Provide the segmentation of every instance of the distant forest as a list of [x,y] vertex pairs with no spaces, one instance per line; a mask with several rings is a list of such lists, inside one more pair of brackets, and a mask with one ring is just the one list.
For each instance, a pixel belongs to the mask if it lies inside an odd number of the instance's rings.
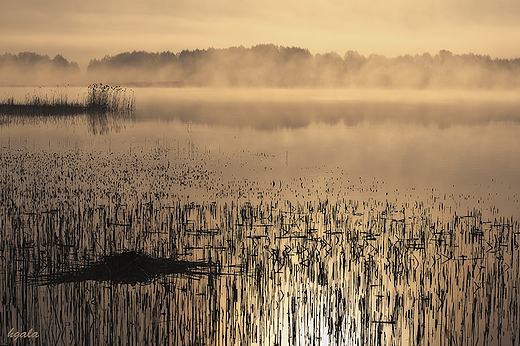
[[[308,49],[293,47],[286,47],[269,44],[262,44],[246,48],[242,46],[223,49],[184,50],[180,53],[133,51],[91,60],[83,77],[84,83],[95,82],[114,83],[141,86],[154,85],[196,87],[258,87],[291,88],[462,88],[470,89],[520,88],[520,59],[494,59],[486,55],[465,54],[459,55],[443,49],[436,54],[407,55],[390,58],[375,54],[366,57],[354,51],[347,51],[343,57],[335,52],[312,55]],[[77,64],[58,55],[53,59],[33,53],[21,53],[17,55],[5,54],[0,57],[0,83],[5,84],[2,72],[7,66],[14,71],[27,74],[29,70],[34,72],[42,69],[65,75],[77,75],[79,71]]]
[[44,85],[60,83],[77,83],[80,78],[80,68],[76,62],[70,62],[60,54],[51,59],[48,55],[42,55],[31,52],[21,52],[15,55],[8,53],[0,55],[0,85]]

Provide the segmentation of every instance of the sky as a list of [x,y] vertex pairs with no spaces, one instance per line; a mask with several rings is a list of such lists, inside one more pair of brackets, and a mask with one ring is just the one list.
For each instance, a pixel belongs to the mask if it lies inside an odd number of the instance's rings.
[[269,43],[307,48],[314,54],[334,51],[343,56],[347,50],[354,50],[366,56],[375,53],[393,57],[406,54],[436,53],[443,48],[458,54],[471,53],[503,58],[520,58],[520,1],[514,0],[293,0],[146,0],[50,0],[2,0],[0,16],[0,54],[27,51],[53,56],[61,54],[70,61],[77,61],[83,71],[91,59],[133,50],[180,52],[184,49],[224,48],[241,45],[246,47]]

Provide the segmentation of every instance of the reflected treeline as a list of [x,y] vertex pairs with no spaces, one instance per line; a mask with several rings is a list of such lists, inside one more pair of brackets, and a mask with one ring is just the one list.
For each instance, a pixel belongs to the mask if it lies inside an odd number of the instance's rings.
[[179,120],[186,123],[227,126],[234,128],[252,128],[262,130],[274,130],[282,128],[294,129],[306,127],[314,123],[336,124],[343,123],[350,127],[366,122],[379,124],[388,122],[408,124],[433,125],[442,128],[447,128],[456,125],[480,125],[495,122],[511,121],[516,123],[520,122],[520,103],[488,102],[462,103],[414,102],[358,101],[253,101],[235,102],[203,100],[164,99],[156,102],[143,102],[137,115],[137,119],[160,119],[166,121],[172,121]]
[[21,52],[17,54],[6,53],[0,56],[0,80],[3,85],[29,85],[27,84],[47,85],[69,83],[73,83],[79,80],[80,74],[79,65],[75,62],[70,62],[60,54],[51,59],[48,55],[43,55],[32,52]]
[[87,73],[89,79],[121,83],[133,83],[140,86],[153,85],[177,86],[238,87],[273,87],[277,88],[296,87],[365,87],[388,88],[514,88],[520,86],[520,59],[493,59],[489,56],[470,54],[458,55],[446,50],[441,50],[436,54],[408,55],[391,58],[375,54],[366,57],[354,51],[347,51],[343,57],[335,52],[314,55],[304,48],[279,46],[271,44],[263,44],[246,48],[242,46],[223,49],[185,50],[179,53],[166,52],[156,53],[141,51],[128,52],[89,61]]

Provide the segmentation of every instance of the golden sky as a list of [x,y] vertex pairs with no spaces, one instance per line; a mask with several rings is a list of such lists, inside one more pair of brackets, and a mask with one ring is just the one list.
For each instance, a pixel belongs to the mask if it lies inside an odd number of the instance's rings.
[[83,70],[90,59],[135,50],[179,52],[184,49],[224,48],[242,45],[246,47],[263,43],[308,48],[313,54],[337,51],[342,57],[347,50],[355,50],[365,55],[376,53],[390,57],[406,54],[436,53],[443,48],[458,54],[469,53],[486,54],[492,57],[511,58],[520,57],[520,0],[341,0],[318,1],[298,0],[189,0],[53,0],[3,0],[0,15],[0,54],[7,52],[31,51],[52,56],[59,54],[78,62]]

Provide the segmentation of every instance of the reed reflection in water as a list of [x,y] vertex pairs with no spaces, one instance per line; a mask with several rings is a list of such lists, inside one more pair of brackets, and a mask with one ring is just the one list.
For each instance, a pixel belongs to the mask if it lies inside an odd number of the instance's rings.
[[[2,128],[2,145],[0,243],[2,315],[1,340],[6,343],[8,330],[38,330],[40,344],[258,344],[319,345],[400,344],[518,344],[520,309],[518,305],[519,238],[518,213],[517,146],[508,147],[504,135],[513,142],[518,129],[515,120],[504,118],[441,126],[422,124],[404,125],[402,120],[385,119],[382,125],[370,111],[358,123],[347,124],[342,120],[321,124],[319,116],[297,128],[285,127],[283,121],[273,128],[199,121],[195,115],[172,112],[170,118],[150,119],[143,109],[136,119],[103,136],[90,132],[79,122],[60,127],[52,125],[30,145],[31,124],[12,124]],[[112,275],[114,268],[139,271],[127,281]],[[406,175],[399,167],[414,168]],[[427,151],[436,147],[442,154]]]

